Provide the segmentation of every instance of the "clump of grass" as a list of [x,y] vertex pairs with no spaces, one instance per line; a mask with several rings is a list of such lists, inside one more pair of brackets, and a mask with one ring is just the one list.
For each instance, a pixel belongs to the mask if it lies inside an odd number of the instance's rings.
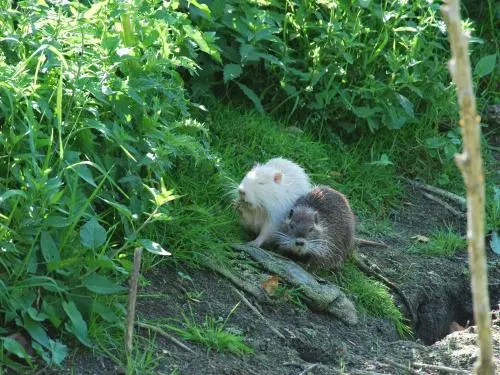
[[254,351],[251,347],[245,344],[243,336],[233,330],[231,331],[225,328],[225,324],[227,320],[223,322],[217,320],[213,317],[207,316],[201,326],[194,321],[184,316],[183,327],[168,325],[167,328],[179,334],[185,340],[206,346],[209,350],[214,349],[218,352],[226,351],[237,355],[250,354]]
[[407,251],[426,255],[443,256],[448,256],[453,254],[462,249],[466,248],[466,241],[458,234],[448,227],[447,229],[441,229],[432,234],[428,242],[422,242],[412,245]]
[[369,278],[365,275],[351,262],[347,262],[338,276],[340,284],[348,293],[355,296],[356,300],[356,306],[358,310],[363,311],[371,315],[387,319],[394,324],[398,332],[402,336],[408,336],[412,334],[411,328],[406,324],[406,320],[399,309],[396,306],[386,286],[379,282]]

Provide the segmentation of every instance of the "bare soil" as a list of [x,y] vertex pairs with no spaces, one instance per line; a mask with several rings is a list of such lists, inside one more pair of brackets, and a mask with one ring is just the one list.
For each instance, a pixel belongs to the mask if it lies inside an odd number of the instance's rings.
[[[270,324],[284,334],[285,339],[278,338],[251,309],[241,302],[227,322],[226,327],[244,335],[246,343],[255,350],[254,354],[240,356],[209,350],[205,347],[186,342],[195,354],[186,351],[160,336],[156,336],[158,365],[154,373],[191,375],[206,374],[248,375],[263,374],[273,375],[306,374],[408,374],[413,363],[451,367],[470,373],[478,353],[474,326],[450,334],[450,325],[454,322],[464,327],[469,319],[473,325],[466,249],[450,257],[411,254],[407,250],[415,240],[410,237],[418,235],[428,235],[439,227],[452,226],[464,235],[464,222],[425,198],[420,191],[408,188],[406,201],[392,215],[393,233],[376,238],[390,245],[387,249],[364,247],[359,250],[373,263],[377,264],[384,275],[399,286],[409,298],[418,317],[413,327],[415,334],[413,338],[401,338],[392,324],[382,319],[364,315],[356,326],[347,326],[331,316],[313,312],[290,303],[259,306],[247,296],[261,311]],[[224,320],[240,300],[228,281],[211,272],[188,269],[182,271],[192,282],[172,268],[162,268],[145,275],[151,283],[141,291],[144,295],[163,294],[162,298],[143,297],[138,302],[138,319],[142,321],[162,320],[187,316],[202,325],[207,315]],[[66,371],[75,374],[116,374],[121,371],[109,360],[86,353],[73,358]],[[489,263],[490,297],[493,311],[500,303],[500,257],[488,250]],[[496,364],[500,370],[500,313],[497,309],[492,329]],[[440,374],[440,370],[427,367],[419,369],[415,367],[413,374]],[[409,316],[398,296],[393,295],[397,305]]]

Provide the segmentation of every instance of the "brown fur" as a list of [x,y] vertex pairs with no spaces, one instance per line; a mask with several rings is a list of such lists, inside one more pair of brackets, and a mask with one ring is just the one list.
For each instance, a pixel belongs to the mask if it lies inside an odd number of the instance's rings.
[[300,197],[296,202],[288,217],[283,223],[280,231],[276,236],[280,249],[298,256],[308,258],[310,264],[324,268],[336,270],[340,268],[349,254],[350,250],[354,243],[355,219],[347,198],[339,192],[334,190],[327,186],[318,186],[309,193]]

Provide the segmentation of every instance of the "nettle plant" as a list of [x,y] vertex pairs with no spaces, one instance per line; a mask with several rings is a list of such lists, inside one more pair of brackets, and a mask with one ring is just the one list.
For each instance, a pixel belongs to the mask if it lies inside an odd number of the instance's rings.
[[358,128],[374,131],[381,128],[397,129],[423,121],[432,121],[449,116],[453,110],[453,92],[445,82],[449,82],[446,66],[446,43],[445,27],[439,16],[439,4],[425,0],[411,1],[285,1],[268,0],[241,2],[236,1],[206,0],[203,5],[193,0],[188,9],[191,19],[202,30],[215,32],[217,48],[222,58],[223,66],[207,56],[202,56],[197,60],[202,68],[201,77],[192,83],[194,93],[201,93],[209,87],[223,82],[239,90],[254,103],[259,111],[267,110],[310,125],[340,127],[350,132]]
[[[0,277],[1,361],[14,369],[18,366],[12,355],[32,363],[29,352],[33,350],[50,365],[59,365],[67,355],[66,343],[72,337],[87,347],[94,347],[89,321],[98,321],[121,324],[118,318],[124,311],[122,299],[109,296],[125,292],[124,283],[131,268],[131,249],[139,245],[157,255],[169,254],[155,240],[151,224],[171,221],[168,202],[176,197],[161,179],[179,157],[199,159],[208,155],[203,143],[206,136],[200,124],[188,118],[189,103],[186,98],[178,67],[193,72],[196,66],[189,52],[199,35],[185,15],[171,10],[161,3],[149,1],[129,5],[118,1],[98,2],[89,7],[79,2],[41,1],[26,0],[13,4],[9,1],[0,1],[0,180]],[[19,336],[30,337],[31,345],[23,346]]]

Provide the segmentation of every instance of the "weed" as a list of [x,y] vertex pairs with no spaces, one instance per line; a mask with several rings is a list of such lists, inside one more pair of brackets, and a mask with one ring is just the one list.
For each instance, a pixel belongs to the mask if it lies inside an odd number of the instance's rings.
[[253,353],[253,349],[245,344],[242,335],[237,331],[226,328],[226,325],[230,317],[240,303],[237,303],[230,312],[224,321],[214,319],[214,317],[206,316],[203,325],[197,324],[193,318],[189,319],[188,317],[184,316],[182,327],[170,325],[165,325],[166,328],[179,334],[183,339],[206,346],[209,350],[214,349],[218,352],[225,351],[238,355],[248,354]]
[[406,320],[399,309],[395,305],[393,300],[386,286],[379,282],[369,278],[362,273],[353,263],[349,261],[344,266],[338,276],[341,285],[347,292],[355,297],[357,310],[364,311],[371,315],[380,317],[388,320],[394,324],[398,332],[402,336],[407,336],[412,334],[411,328],[406,324]]
[[420,242],[412,245],[407,251],[409,252],[418,253],[426,255],[447,256],[452,255],[458,251],[466,248],[466,241],[458,234],[450,228],[445,229],[441,229],[430,235],[429,242]]

